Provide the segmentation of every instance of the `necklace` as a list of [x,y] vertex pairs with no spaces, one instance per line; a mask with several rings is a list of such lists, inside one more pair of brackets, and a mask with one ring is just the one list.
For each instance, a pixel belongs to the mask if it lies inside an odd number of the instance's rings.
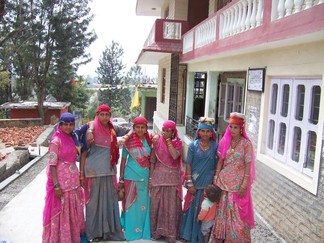
[[210,145],[209,141],[207,144],[204,145],[200,140],[200,146],[204,152],[208,150],[210,146]]
[[232,140],[230,145],[232,153],[233,151],[234,153],[234,150],[238,145],[241,139],[240,137],[239,139],[235,140],[236,141]]

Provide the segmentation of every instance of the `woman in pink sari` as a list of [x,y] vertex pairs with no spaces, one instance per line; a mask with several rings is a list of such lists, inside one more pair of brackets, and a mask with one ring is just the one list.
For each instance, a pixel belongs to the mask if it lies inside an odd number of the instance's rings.
[[75,124],[74,116],[67,112],[61,115],[58,128],[52,137],[49,148],[49,162],[46,171],[47,175],[46,192],[45,205],[43,213],[43,242],[50,243],[64,242],[69,243],[79,243],[81,234],[85,234],[84,202],[83,197],[83,193],[80,185],[78,169],[76,165],[76,160],[80,147],[77,137],[73,132]]
[[251,238],[250,229],[254,227],[254,216],[251,193],[251,186],[255,178],[255,162],[253,146],[245,131],[245,115],[235,112],[230,115],[229,125],[222,139],[219,144],[218,151],[219,158],[213,183],[222,189],[222,193],[212,233],[212,242],[244,242],[251,242]]
[[163,237],[169,242],[176,242],[180,235],[180,226],[182,207],[182,146],[182,142],[178,136],[178,132],[176,128],[176,124],[172,121],[167,121],[163,123],[162,134],[154,146],[151,158],[151,162],[149,184],[151,195],[151,232],[153,240]]

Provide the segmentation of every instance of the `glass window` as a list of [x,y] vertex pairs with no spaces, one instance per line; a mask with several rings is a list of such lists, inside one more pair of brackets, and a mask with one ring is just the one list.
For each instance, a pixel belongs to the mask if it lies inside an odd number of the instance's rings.
[[[274,79],[270,80],[270,98],[268,115],[266,145],[265,153],[269,156],[295,169],[308,176],[313,177],[315,161],[317,134],[318,129],[322,129],[318,125],[321,97],[321,88],[322,80],[316,79]],[[277,111],[276,107],[280,107],[280,111]],[[289,109],[293,111],[290,116]],[[281,99],[276,98],[281,96]],[[303,119],[307,117],[309,119]]]
[[292,154],[291,159],[296,162],[299,162],[300,153],[301,139],[302,132],[300,127],[294,127],[294,137],[292,143]]
[[297,88],[297,99],[296,110],[295,119],[301,121],[303,120],[304,101],[305,97],[305,86],[303,85],[298,85]]
[[317,124],[318,122],[319,112],[320,96],[321,90],[320,86],[314,86],[312,89],[312,99],[311,106],[310,121],[313,124]]
[[267,144],[268,148],[272,150],[273,149],[274,139],[274,138],[275,122],[272,120],[270,120],[269,123],[269,131],[268,142]]
[[311,131],[309,132],[308,133],[307,151],[307,155],[306,160],[304,166],[304,168],[307,168],[311,170],[312,172],[314,169],[314,162],[315,158],[316,142],[317,136],[315,132]]
[[272,87],[272,91],[271,104],[270,102],[271,107],[270,110],[271,114],[275,114],[276,112],[277,100],[278,90],[278,86],[279,85],[275,84]]
[[279,138],[279,142],[277,152],[282,155],[284,154],[285,150],[286,133],[286,124],[284,123],[280,123]]
[[290,88],[288,84],[285,84],[283,87],[282,99],[281,114],[283,117],[287,117],[289,104],[289,92]]

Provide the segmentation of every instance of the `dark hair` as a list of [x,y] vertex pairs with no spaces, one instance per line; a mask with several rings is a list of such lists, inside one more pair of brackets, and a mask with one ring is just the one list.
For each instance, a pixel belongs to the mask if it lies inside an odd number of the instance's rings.
[[219,201],[221,194],[221,190],[218,186],[212,185],[208,185],[205,189],[206,196],[211,202],[215,202]]

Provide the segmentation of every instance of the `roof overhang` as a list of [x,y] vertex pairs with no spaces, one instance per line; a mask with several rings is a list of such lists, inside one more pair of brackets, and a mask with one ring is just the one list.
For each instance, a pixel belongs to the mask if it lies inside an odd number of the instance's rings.
[[155,16],[160,17],[161,15],[161,7],[162,7],[165,0],[137,0],[136,7],[136,15],[141,16]]

